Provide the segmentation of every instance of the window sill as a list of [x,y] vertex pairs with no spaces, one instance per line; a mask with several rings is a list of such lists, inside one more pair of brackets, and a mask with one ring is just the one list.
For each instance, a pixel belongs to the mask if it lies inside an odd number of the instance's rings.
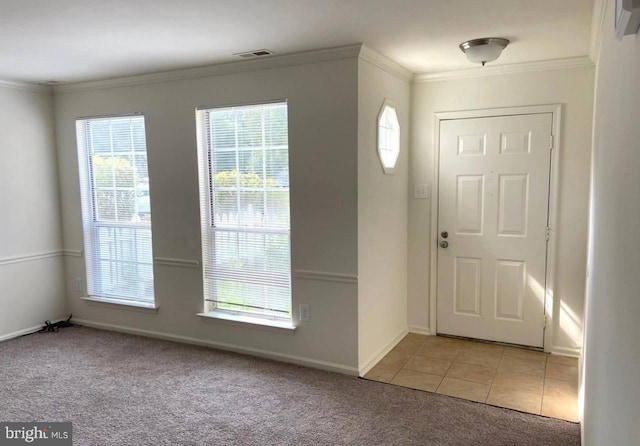
[[267,319],[245,315],[229,313],[220,311],[208,311],[210,312],[198,313],[198,316],[209,319],[216,319],[235,326],[257,329],[291,335],[295,333],[296,327],[289,321],[282,321],[271,319]]
[[124,309],[128,309],[144,311],[157,312],[158,308],[154,303],[148,303],[126,300],[92,297],[80,297],[80,299],[88,302],[100,304],[104,304],[110,306],[116,306],[121,307]]

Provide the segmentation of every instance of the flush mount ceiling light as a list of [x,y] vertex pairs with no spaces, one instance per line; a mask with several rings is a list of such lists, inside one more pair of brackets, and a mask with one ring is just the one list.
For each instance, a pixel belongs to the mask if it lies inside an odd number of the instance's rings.
[[486,62],[490,62],[496,60],[504,49],[509,44],[509,40],[502,38],[481,38],[464,42],[459,45],[459,47],[466,55],[469,61],[475,63],[480,63],[484,66]]

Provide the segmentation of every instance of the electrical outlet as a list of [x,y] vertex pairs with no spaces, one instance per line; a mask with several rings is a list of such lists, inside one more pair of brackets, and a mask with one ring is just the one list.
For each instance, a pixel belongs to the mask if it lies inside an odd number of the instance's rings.
[[430,191],[429,184],[424,183],[426,184],[414,184],[414,198],[419,199],[428,199],[430,196]]
[[76,277],[75,282],[75,288],[78,293],[80,293],[83,291],[82,280],[80,277]]
[[310,314],[309,305],[307,304],[300,304],[299,307],[299,317],[301,321],[309,321],[310,319]]

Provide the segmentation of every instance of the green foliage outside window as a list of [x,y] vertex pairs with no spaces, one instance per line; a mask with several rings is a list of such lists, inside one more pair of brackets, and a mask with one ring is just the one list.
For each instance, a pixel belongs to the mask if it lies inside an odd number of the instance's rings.
[[[250,204],[256,209],[263,209],[264,192],[262,188],[278,188],[277,182],[271,178],[267,178],[265,183],[257,173],[241,173],[238,184],[237,171],[221,171],[214,175],[215,198],[217,208],[221,210],[237,210],[237,190],[227,190],[219,188],[240,188],[241,192],[240,198],[242,208]],[[241,190],[247,188],[251,190]],[[270,199],[270,204],[274,200]]]

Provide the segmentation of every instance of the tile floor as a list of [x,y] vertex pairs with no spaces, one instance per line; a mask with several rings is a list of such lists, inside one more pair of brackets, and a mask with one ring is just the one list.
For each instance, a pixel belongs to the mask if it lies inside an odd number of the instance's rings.
[[409,334],[363,377],[367,379],[466,399],[521,411],[577,422],[577,392],[578,370],[577,359],[543,353],[531,350],[445,337]]

